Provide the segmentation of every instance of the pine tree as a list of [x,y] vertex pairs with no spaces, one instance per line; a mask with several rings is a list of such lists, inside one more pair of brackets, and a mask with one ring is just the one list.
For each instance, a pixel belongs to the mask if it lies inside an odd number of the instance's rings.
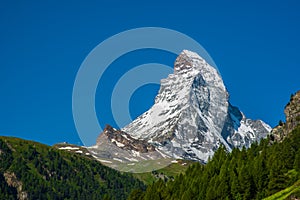
[[236,160],[234,159],[232,159],[230,165],[231,169],[230,167],[230,194],[233,199],[237,199],[237,197],[239,194],[240,189],[240,185],[238,180],[238,176],[236,164]]
[[252,175],[253,173],[255,187],[257,190],[257,194],[256,198],[258,199],[262,199],[265,195],[265,191],[267,187],[268,183],[268,177],[269,171],[266,166],[266,155],[265,151],[262,151],[260,155],[257,157],[256,158],[254,162],[253,170]]
[[268,179],[269,180],[268,187],[268,193],[269,195],[273,194],[278,191],[285,188],[286,186],[287,177],[285,177],[285,171],[284,171],[282,162],[278,159],[274,159],[276,160],[273,160],[273,163],[270,169],[270,173]]
[[294,163],[294,167],[296,170],[296,171],[300,172],[300,147],[296,154]]
[[213,176],[210,181],[208,185],[208,187],[206,193],[206,200],[210,200],[217,199],[217,195],[215,190],[216,188],[216,186],[217,176]]
[[228,169],[229,165],[229,161],[227,159],[226,162],[224,162],[221,168],[220,173],[218,177],[217,189],[216,193],[217,192],[218,199],[225,199],[230,196],[230,178]]

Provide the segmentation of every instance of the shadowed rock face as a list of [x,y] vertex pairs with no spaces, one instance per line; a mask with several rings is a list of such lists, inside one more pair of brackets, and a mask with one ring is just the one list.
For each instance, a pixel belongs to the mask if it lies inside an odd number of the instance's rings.
[[172,158],[191,159],[205,162],[210,158],[222,143],[229,151],[234,147],[240,148],[244,146],[249,147],[254,141],[258,141],[267,136],[271,129],[269,126],[260,120],[253,120],[247,119],[243,113],[236,107],[230,105],[229,100],[229,95],[221,77],[216,69],[211,66],[202,58],[196,53],[184,50],[177,58],[174,64],[174,73],[169,75],[166,79],[162,79],[160,89],[155,99],[155,103],[151,108],[121,130],[116,130],[108,125],[97,141],[98,147],[102,143],[101,139],[108,141],[120,149],[127,151],[135,150],[144,153],[158,151]]

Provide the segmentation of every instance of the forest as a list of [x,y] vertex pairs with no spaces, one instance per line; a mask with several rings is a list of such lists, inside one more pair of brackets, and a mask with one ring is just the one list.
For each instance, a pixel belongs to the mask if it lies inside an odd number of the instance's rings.
[[235,149],[231,152],[227,151],[224,146],[219,148],[212,158],[205,166],[198,163],[191,165],[184,174],[177,175],[174,180],[170,180],[166,182],[161,179],[149,185],[145,191],[137,189],[132,192],[129,199],[143,199],[147,200],[170,199],[180,199],[184,200],[189,199],[209,200],[216,199],[235,199],[239,200],[246,199],[262,199],[272,195],[296,183],[296,189],[290,192],[289,197],[300,197],[300,126],[293,131],[281,142],[274,141],[274,138],[271,136],[263,140],[259,144],[255,143],[248,149]]
[[158,178],[146,187],[144,183],[127,173],[122,173],[104,166],[93,158],[47,146],[39,143],[8,137],[0,137],[0,199],[16,199],[23,195],[29,199],[125,199],[135,200],[142,199],[148,200],[167,199],[238,199],[263,199],[267,197],[274,199],[272,195],[282,192],[287,197],[300,197],[300,126],[294,130],[283,141],[277,142],[271,135],[259,143],[255,143],[248,149],[234,149],[229,153],[223,145],[219,148],[211,159],[205,165],[198,163],[191,164],[184,172],[171,179],[162,179]]
[[[0,137],[0,199],[18,199],[21,192],[28,199],[89,199],[126,199],[133,189],[145,190],[145,186],[142,182],[132,177],[132,174],[122,173],[102,165],[102,164],[94,159],[73,153],[56,149],[52,147],[29,141],[14,138]],[[5,176],[11,176],[11,181],[10,186],[5,179]]]

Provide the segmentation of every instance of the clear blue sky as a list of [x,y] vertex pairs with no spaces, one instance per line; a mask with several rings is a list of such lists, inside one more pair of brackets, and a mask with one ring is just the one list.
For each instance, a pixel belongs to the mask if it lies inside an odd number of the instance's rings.
[[[152,26],[170,28],[186,34],[198,41],[206,49],[217,65],[229,92],[232,104],[237,105],[249,118],[262,119],[272,126],[276,125],[280,119],[284,120],[283,109],[291,94],[300,89],[300,4],[298,0],[276,1],[251,1],[247,2],[237,1],[94,1],[11,1],[1,1],[0,8],[0,135],[14,136],[37,141],[51,145],[63,141],[78,144],[80,141],[75,128],[72,115],[72,90],[77,71],[87,54],[98,44],[109,37],[122,31],[134,28]],[[100,112],[101,124],[115,124],[111,114],[109,97],[114,84],[121,72],[125,71],[136,65],[151,62],[156,62],[172,65],[175,59],[174,55],[156,50],[131,52],[116,61],[109,69],[101,91],[97,93],[96,109]],[[158,89],[156,85],[149,85],[140,89],[133,95],[130,108],[133,117],[143,112],[153,103],[153,99]],[[143,94],[148,100],[141,101]]]

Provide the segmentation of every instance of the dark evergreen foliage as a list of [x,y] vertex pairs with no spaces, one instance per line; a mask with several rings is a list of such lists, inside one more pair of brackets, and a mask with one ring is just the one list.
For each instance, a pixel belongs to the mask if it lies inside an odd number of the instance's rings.
[[300,165],[300,127],[291,132],[289,137],[282,142],[278,143],[270,140],[270,138],[261,141],[260,144],[254,143],[248,151],[244,148],[241,150],[235,149],[229,154],[224,147],[219,148],[213,157],[205,166],[197,163],[189,167],[185,174],[177,176],[174,181],[169,181],[165,184],[161,181],[156,182],[149,186],[145,192],[136,192],[131,195],[132,199],[199,199],[261,199],[277,192],[291,185],[299,179]]
[[133,189],[137,189],[141,190],[145,189],[143,183],[133,178],[131,174],[121,173],[102,165],[98,161],[74,153],[62,151],[48,146],[28,141],[12,138],[3,138],[0,138],[0,199],[17,199],[17,191],[15,187],[8,186],[6,179],[5,181],[4,173],[14,174],[18,181],[22,182],[22,191],[26,192],[29,199],[86,199],[90,200],[95,199],[126,199]]

